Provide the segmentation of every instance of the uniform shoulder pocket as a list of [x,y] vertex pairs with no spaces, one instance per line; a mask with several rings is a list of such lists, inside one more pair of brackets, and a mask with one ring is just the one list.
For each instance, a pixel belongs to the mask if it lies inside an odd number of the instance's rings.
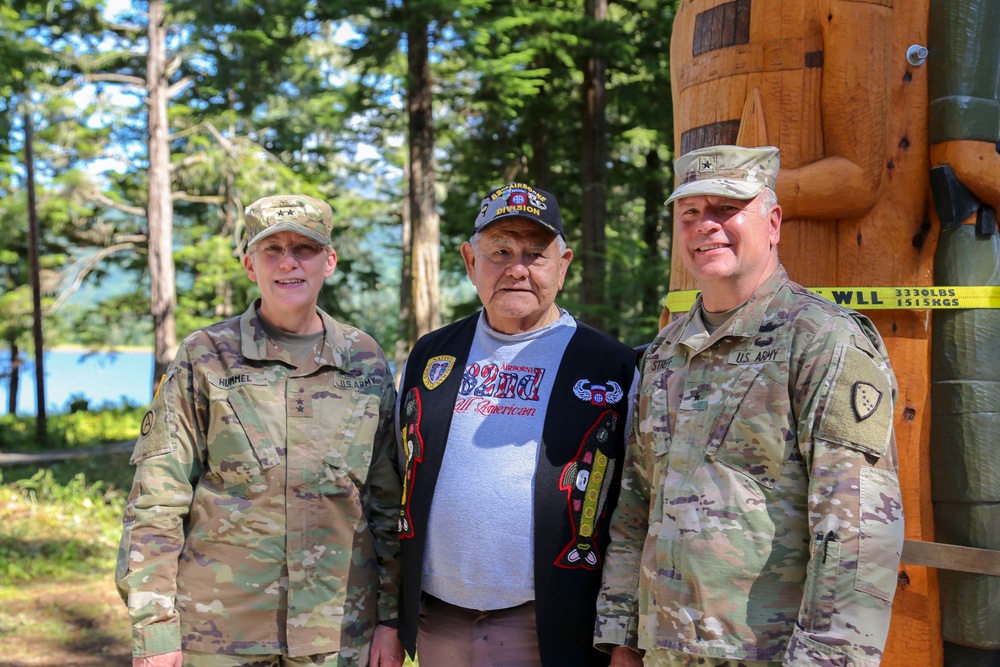
[[855,449],[879,458],[885,455],[891,442],[893,413],[892,388],[886,372],[876,364],[874,360],[860,350],[845,345],[840,365],[833,380],[827,405],[818,428],[817,437]]
[[130,460],[130,464],[135,465],[149,458],[171,452],[176,449],[176,443],[171,436],[171,430],[174,426],[170,407],[175,399],[177,379],[176,368],[171,368],[164,378],[149,408],[143,417],[140,427],[140,434],[135,444]]

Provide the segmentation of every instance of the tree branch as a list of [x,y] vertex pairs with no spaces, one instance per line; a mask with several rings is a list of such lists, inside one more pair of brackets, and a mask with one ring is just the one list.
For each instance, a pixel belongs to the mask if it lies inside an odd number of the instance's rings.
[[205,124],[209,131],[216,139],[230,158],[234,159],[238,158],[238,154],[232,142],[221,134],[215,126],[211,123],[207,123]]
[[104,205],[129,214],[145,218],[147,215],[146,209],[141,207],[132,206],[115,201],[98,191],[94,191],[90,193],[90,198]]
[[178,95],[181,91],[193,83],[194,79],[191,77],[184,77],[168,87],[166,93],[168,99],[172,99]]
[[220,204],[225,201],[224,197],[216,195],[191,195],[182,191],[175,191],[171,193],[171,201],[184,201],[192,203]]
[[186,157],[182,160],[171,164],[171,172],[175,172],[179,170],[184,169],[193,165],[203,163],[208,161],[208,157],[203,153],[197,153]]
[[179,54],[175,54],[166,64],[164,74],[165,78],[168,78],[174,74],[178,70],[182,63],[183,59]]
[[111,73],[101,73],[97,74],[83,74],[84,81],[91,83],[121,83],[134,86],[145,89],[146,87],[146,82],[143,78],[127,75],[123,75]]
[[62,282],[70,276],[74,278],[67,288],[60,293],[48,310],[46,314],[52,314],[74,293],[80,288],[87,275],[106,257],[119,251],[135,247],[135,243],[122,243],[100,249],[93,254],[77,259],[68,267],[59,273],[58,281]]

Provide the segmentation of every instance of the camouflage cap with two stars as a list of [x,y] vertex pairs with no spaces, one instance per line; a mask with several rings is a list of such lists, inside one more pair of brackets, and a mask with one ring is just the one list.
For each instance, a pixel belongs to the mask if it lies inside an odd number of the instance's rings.
[[247,248],[251,248],[265,238],[279,232],[286,231],[298,233],[324,246],[330,244],[333,224],[333,215],[331,207],[324,201],[309,196],[297,194],[266,196],[247,206],[244,212],[246,227]]
[[774,190],[779,168],[779,149],[772,146],[749,148],[737,146],[722,145],[697,149],[675,159],[674,168],[679,183],[665,204],[684,197],[704,195],[711,195],[744,200],[752,199],[761,193],[766,186]]
[[557,201],[554,195],[524,183],[510,183],[487,194],[481,202],[480,211],[474,223],[474,233],[478,233],[488,225],[501,219],[522,218],[536,223],[554,234],[564,237],[562,221]]

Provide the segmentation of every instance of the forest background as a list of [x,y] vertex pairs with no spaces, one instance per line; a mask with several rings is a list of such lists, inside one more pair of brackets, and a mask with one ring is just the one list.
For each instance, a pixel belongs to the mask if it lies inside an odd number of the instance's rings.
[[[654,336],[669,271],[669,213],[663,203],[671,188],[672,130],[668,54],[674,0],[389,0],[217,0],[131,0],[9,0],[0,9],[0,285],[0,340],[9,352],[0,373],[16,384],[19,359],[33,349],[25,137],[31,131],[39,237],[45,345],[75,344],[99,351],[123,345],[153,345],[157,379],[174,355],[178,339],[202,325],[240,313],[256,294],[233,249],[242,229],[242,207],[259,197],[286,191],[323,197],[335,210],[334,242],[341,262],[319,301],[325,311],[372,334],[400,362],[418,336],[480,307],[461,264],[457,246],[469,236],[482,194],[509,181],[524,181],[557,194],[575,260],[559,302],[576,316],[635,346]],[[82,287],[92,299],[70,299]]]
[[[400,365],[418,335],[479,308],[478,297],[465,277],[457,246],[469,237],[482,195],[505,182],[524,181],[557,194],[575,259],[559,302],[574,314],[632,345],[652,340],[668,282],[670,221],[664,202],[672,184],[672,121],[668,53],[675,0],[388,0],[6,0],[0,4],[0,381],[9,383],[7,414],[0,417],[0,666],[125,666],[131,663],[128,616],[111,583],[124,504],[133,471],[127,459],[146,407],[128,404],[95,410],[83,401],[48,419],[14,415],[22,362],[66,343],[98,352],[138,345],[154,348],[154,383],[174,355],[178,340],[200,326],[242,312],[258,292],[246,277],[234,248],[242,230],[242,206],[270,193],[297,192],[325,198],[335,209],[338,269],[320,296],[323,310],[372,334]],[[39,253],[33,256],[29,220],[37,220]],[[35,301],[43,315],[40,330],[33,328]]]

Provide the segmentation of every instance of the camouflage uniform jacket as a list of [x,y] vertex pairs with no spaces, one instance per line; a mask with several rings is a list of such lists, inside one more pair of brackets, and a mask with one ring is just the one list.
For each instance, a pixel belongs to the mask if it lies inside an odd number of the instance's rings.
[[264,335],[253,305],[244,314],[197,331],[185,339],[146,416],[131,460],[137,467],[125,517],[115,579],[133,622],[133,655],[138,657],[183,649],[208,653],[309,655],[335,653],[360,655],[378,622],[396,617],[398,590],[398,542],[396,531],[401,489],[395,458],[393,381],[383,352],[369,336],[320,312],[325,331],[320,354],[296,368],[288,353]]
[[645,354],[619,503],[613,516],[594,642],[608,650],[613,644],[672,650],[706,657],[783,662],[787,665],[878,665],[886,639],[903,539],[903,521],[892,426],[895,383],[882,340],[868,319],[831,303],[790,281],[780,265],[733,318],[710,336],[700,322],[700,297],[690,312],[662,330]]

